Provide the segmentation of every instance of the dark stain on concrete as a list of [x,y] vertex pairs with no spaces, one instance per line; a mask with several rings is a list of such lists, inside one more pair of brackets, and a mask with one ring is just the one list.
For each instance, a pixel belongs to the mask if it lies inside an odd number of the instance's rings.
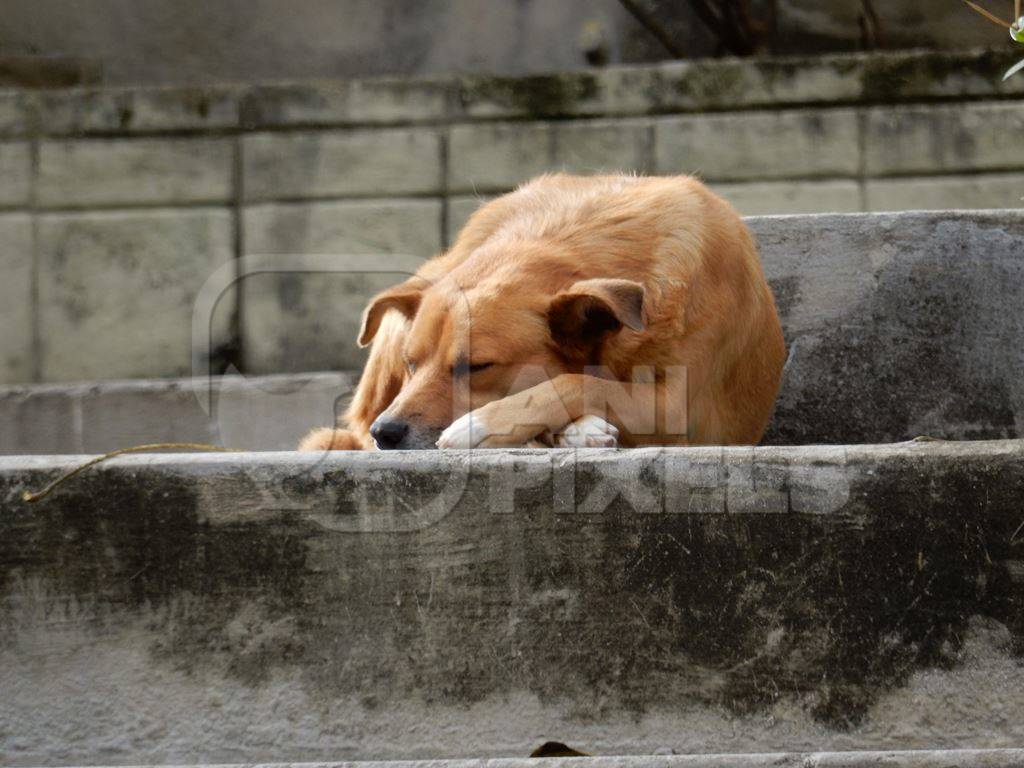
[[823,137],[825,133],[825,129],[823,116],[819,113],[812,112],[801,115],[801,119],[805,132],[809,135],[815,137]]
[[715,702],[739,713],[762,709],[784,696],[804,696],[815,719],[835,729],[855,727],[882,693],[903,685],[915,670],[954,668],[969,619],[980,614],[1006,624],[1020,643],[1024,610],[1024,593],[1004,565],[1012,555],[1011,534],[1021,521],[1024,480],[1022,462],[999,469],[968,461],[940,473],[924,473],[911,461],[901,461],[851,489],[849,505],[836,516],[793,515],[781,520],[763,515],[704,517],[671,516],[650,518],[635,547],[622,554],[628,594],[653,596],[640,604],[652,639],[669,632],[676,636],[667,659],[689,658],[697,666],[713,669],[725,679]]
[[749,73],[743,64],[731,62],[711,62],[693,61],[680,78],[670,82],[671,89],[677,96],[693,100],[699,104],[725,104],[737,101],[743,102],[749,95],[745,92],[750,86]]
[[913,56],[876,56],[863,58],[862,90],[861,97],[866,100],[879,102],[897,101],[926,91],[953,78],[966,80],[973,76],[983,83],[998,82],[1004,72],[1015,60],[1013,51],[1007,50],[991,50],[981,54],[959,55],[939,51],[929,52],[919,52]]
[[[597,515],[554,514],[552,483],[520,490],[510,515],[490,510],[487,472],[475,472],[456,510],[435,525],[408,533],[341,534],[309,523],[301,512],[259,511],[258,521],[204,522],[197,495],[178,480],[99,473],[84,476],[37,507],[8,505],[0,522],[0,590],[35,576],[45,585],[47,608],[72,598],[99,624],[124,611],[147,620],[154,662],[181,670],[220,669],[255,688],[275,669],[297,671],[313,705],[326,707],[343,696],[371,697],[374,708],[411,699],[460,708],[508,692],[528,690],[545,702],[567,706],[579,722],[639,716],[653,709],[711,706],[734,715],[765,711],[781,699],[797,700],[822,724],[833,729],[855,728],[881,694],[903,685],[916,670],[955,668],[967,623],[977,615],[1007,625],[1019,649],[1024,628],[1024,591],[1005,565],[1015,553],[1012,534],[1024,517],[1024,456],[999,463],[970,457],[923,470],[913,461],[893,460],[851,488],[847,506],[830,514],[667,514],[634,508],[625,496]],[[380,505],[392,491],[414,506],[444,480],[411,492],[423,476],[388,481],[384,469],[378,481],[341,487],[343,500],[359,492]],[[290,478],[289,495],[340,487],[342,473],[316,481]],[[580,499],[601,482],[597,473],[575,473]],[[660,484],[657,461],[639,479],[646,488]],[[0,603],[3,623],[16,619],[17,600]]]
[[600,85],[596,77],[589,73],[564,73],[526,76],[517,78],[489,77],[463,78],[459,84],[458,94],[462,105],[468,106],[478,102],[493,102],[522,112],[528,117],[558,117],[575,113],[579,103],[595,98],[599,93]]
[[977,153],[977,140],[968,129],[958,125],[952,142],[953,150],[958,160],[965,162],[972,163]]
[[[991,355],[991,336],[1016,336],[1015,317],[994,315],[990,307],[1013,304],[1014,276],[984,275],[986,268],[949,241],[932,259],[897,261],[879,277],[876,289],[860,304],[818,332],[786,333],[792,359],[784,375],[775,413],[764,438],[765,444],[862,443],[900,441],[918,436],[918,429],[926,429],[928,436],[949,439],[997,439],[1018,437],[1013,399],[1015,357]],[[802,299],[798,284],[792,279],[772,282],[784,325]],[[1007,294],[992,305],[985,305],[994,289]]]
[[118,125],[121,130],[127,130],[131,125],[134,118],[134,109],[129,103],[120,107],[118,111]]
[[789,276],[768,281],[775,299],[778,314],[783,321],[791,315],[794,306],[802,300],[801,282],[798,276]]
[[278,305],[283,310],[300,316],[304,316],[309,313],[304,300],[305,286],[303,276],[296,274],[279,274],[273,282],[274,289],[276,293]]
[[[269,521],[214,525],[201,521],[193,488],[174,479],[158,480],[148,472],[143,482],[126,475],[86,474],[38,506],[10,505],[6,509],[8,535],[0,536],[0,590],[13,576],[40,578],[57,604],[73,597],[99,621],[113,608],[149,616],[152,623],[154,657],[188,671],[219,650],[234,653],[229,669],[248,682],[258,682],[270,667],[259,648],[240,648],[232,641],[229,626],[243,605],[258,601],[264,623],[291,617],[305,589],[305,541],[312,529],[279,519]],[[291,651],[279,647],[276,661],[287,659]]]

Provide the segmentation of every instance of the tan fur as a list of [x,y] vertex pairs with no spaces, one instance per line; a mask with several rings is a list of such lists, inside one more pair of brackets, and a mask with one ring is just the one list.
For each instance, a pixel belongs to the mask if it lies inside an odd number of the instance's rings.
[[[376,297],[367,310],[360,342],[374,339],[369,359],[345,420],[347,431],[326,429],[312,433],[300,447],[306,450],[373,448],[368,429],[381,412],[436,432],[472,409],[490,426],[486,445],[519,445],[594,412],[619,428],[621,445],[714,444],[756,444],[772,411],[785,357],[781,328],[751,235],[733,208],[691,177],[646,178],[627,176],[578,177],[560,174],[543,176],[481,207],[470,219],[449,251],[427,262],[416,277]],[[686,409],[687,434],[669,433],[662,427],[666,413]],[[597,340],[572,336],[581,323],[592,329],[595,313],[611,325]],[[684,365],[688,376],[685,394],[668,386],[664,371]],[[496,363],[485,371],[453,377],[452,368],[462,357],[471,363]],[[636,428],[652,399],[659,416],[653,430]],[[640,383],[630,383],[636,366],[649,366],[654,375]],[[605,377],[596,376],[585,365],[602,365]]]

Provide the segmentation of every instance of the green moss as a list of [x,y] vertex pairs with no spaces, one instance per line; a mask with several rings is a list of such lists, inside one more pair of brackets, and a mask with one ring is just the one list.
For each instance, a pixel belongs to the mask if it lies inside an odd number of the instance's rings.
[[687,68],[682,76],[672,84],[672,89],[679,95],[693,100],[698,104],[710,102],[729,102],[741,97],[750,84],[748,73],[750,66],[747,62],[695,62],[691,67]]
[[873,101],[892,101],[923,92],[954,77],[976,76],[982,80],[997,84],[1006,68],[1013,62],[1012,51],[988,51],[981,54],[960,55],[943,52],[918,53],[908,56],[879,55],[865,59],[862,94],[865,99]]
[[463,104],[470,105],[477,102],[493,102],[533,117],[550,117],[577,113],[576,104],[595,98],[601,89],[595,76],[588,73],[564,73],[513,78],[486,77],[467,79],[461,84],[460,93]]

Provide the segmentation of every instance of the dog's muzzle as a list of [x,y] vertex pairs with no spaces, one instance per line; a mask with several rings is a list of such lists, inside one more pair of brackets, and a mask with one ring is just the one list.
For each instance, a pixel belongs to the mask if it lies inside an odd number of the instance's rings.
[[379,450],[412,450],[435,449],[437,440],[442,430],[414,425],[402,419],[381,414],[370,427],[370,433]]

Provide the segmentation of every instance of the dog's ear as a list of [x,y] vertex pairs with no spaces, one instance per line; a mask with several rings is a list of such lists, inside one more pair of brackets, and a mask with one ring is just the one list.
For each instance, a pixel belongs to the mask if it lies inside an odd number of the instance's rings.
[[549,305],[547,315],[552,337],[565,351],[584,353],[594,349],[599,342],[609,334],[618,332],[623,326],[635,331],[644,330],[644,287],[637,282],[621,279],[591,279],[578,282],[553,297]]
[[417,278],[413,278],[405,282],[381,292],[371,300],[363,314],[361,329],[358,339],[358,347],[367,347],[378,331],[383,315],[390,309],[397,309],[409,319],[413,318],[417,312],[425,285],[423,281]]

